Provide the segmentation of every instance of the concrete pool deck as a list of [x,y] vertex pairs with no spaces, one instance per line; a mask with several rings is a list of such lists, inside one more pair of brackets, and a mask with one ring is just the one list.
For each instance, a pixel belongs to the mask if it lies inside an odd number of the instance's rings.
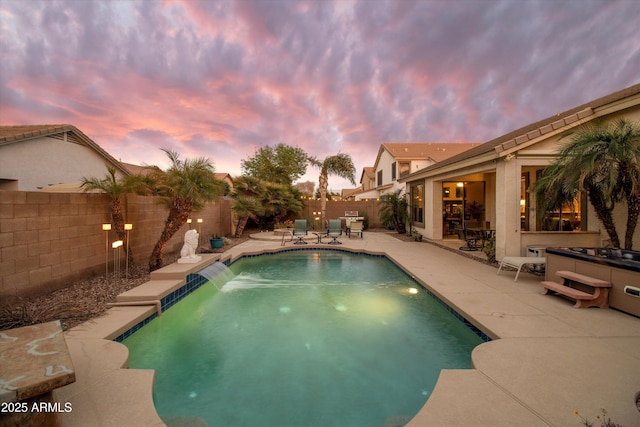
[[[640,391],[640,319],[611,309],[573,309],[572,302],[556,296],[542,295],[539,276],[522,272],[517,282],[513,281],[514,271],[497,274],[497,269],[428,243],[403,242],[385,233],[365,233],[363,238],[341,238],[342,245],[293,245],[291,241],[281,248],[281,235],[271,239],[264,233],[221,254],[223,259],[268,250],[315,247],[352,249],[385,254],[494,340],[476,347],[472,354],[473,370],[443,370],[430,399],[407,426],[581,426],[582,421],[574,411],[594,422],[603,407],[614,421],[627,427],[640,426],[640,416],[635,397]],[[57,401],[71,401],[74,410],[59,417],[63,426],[99,425],[108,426],[158,426],[165,425],[155,412],[151,396],[153,371],[120,369],[127,366],[127,352],[123,345],[109,341],[123,325],[154,312],[154,306],[116,307],[107,315],[72,329],[65,334],[76,370],[77,382],[61,389],[56,395]],[[416,355],[415,363],[420,363],[420,355]]]

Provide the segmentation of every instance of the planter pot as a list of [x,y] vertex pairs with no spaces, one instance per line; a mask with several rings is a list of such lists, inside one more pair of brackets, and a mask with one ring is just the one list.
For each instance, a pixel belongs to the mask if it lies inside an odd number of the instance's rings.
[[210,238],[210,241],[211,249],[218,249],[223,247],[224,239],[220,238]]

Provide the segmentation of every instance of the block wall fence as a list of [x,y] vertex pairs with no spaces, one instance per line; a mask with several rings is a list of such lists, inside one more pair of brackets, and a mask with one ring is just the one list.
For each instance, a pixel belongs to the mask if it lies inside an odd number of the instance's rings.
[[[0,295],[24,296],[45,293],[65,287],[82,278],[105,273],[106,251],[109,255],[109,272],[113,271],[113,262],[115,253],[110,244],[117,239],[115,231],[102,231],[102,223],[110,223],[109,198],[100,194],[79,194],[9,191],[0,191]],[[133,229],[130,233],[130,247],[135,263],[146,264],[153,248],[164,226],[168,211],[152,197],[129,195],[124,200],[125,222],[133,224]],[[200,212],[194,213],[191,227],[200,231],[200,245],[206,245],[211,234],[230,235],[236,228],[231,207],[233,200],[221,199],[207,204]],[[346,210],[358,210],[360,215],[368,215],[370,227],[378,227],[378,201],[348,202],[335,202],[327,201],[327,218],[343,216]],[[190,228],[186,224],[169,242],[165,248],[165,254],[177,253],[181,249],[185,232]],[[300,217],[312,220],[315,212],[320,211],[320,202],[316,200],[307,201]],[[120,273],[124,273],[125,251],[120,249]],[[203,222],[197,224],[197,218],[202,218]]]

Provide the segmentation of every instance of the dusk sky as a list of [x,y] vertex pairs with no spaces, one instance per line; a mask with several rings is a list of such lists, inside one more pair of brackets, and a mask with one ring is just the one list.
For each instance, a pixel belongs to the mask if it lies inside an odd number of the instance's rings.
[[[216,171],[240,175],[240,161],[252,155],[258,147],[283,143],[298,147],[321,159],[342,152],[353,157],[358,182],[364,166],[373,166],[381,142],[484,142],[520,127],[640,82],[640,0],[441,0],[320,0],[310,1],[258,0],[254,1],[0,0],[0,125],[72,123],[117,159],[130,163],[166,165],[166,157],[159,147],[175,149],[184,157],[206,156],[215,162]],[[353,187],[342,179],[331,178],[330,189]],[[318,181],[318,170],[310,167],[303,180]]]

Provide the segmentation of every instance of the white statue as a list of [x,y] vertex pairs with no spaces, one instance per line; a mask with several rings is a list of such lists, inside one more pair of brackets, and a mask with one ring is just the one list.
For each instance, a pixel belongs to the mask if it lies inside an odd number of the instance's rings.
[[198,246],[199,236],[196,230],[192,229],[185,232],[184,243],[180,253],[181,257],[178,261],[178,263],[195,263],[200,261],[201,257],[195,254]]

